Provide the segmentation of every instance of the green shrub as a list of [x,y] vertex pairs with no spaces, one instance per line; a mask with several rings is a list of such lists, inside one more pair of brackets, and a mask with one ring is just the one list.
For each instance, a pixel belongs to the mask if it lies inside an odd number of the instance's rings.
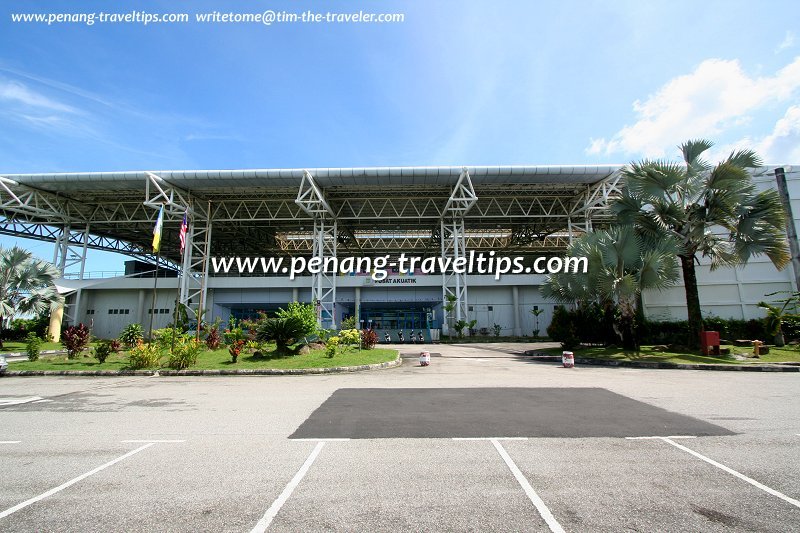
[[499,337],[501,333],[501,327],[499,324],[495,324],[493,325],[494,335],[495,337]]
[[125,327],[120,334],[119,338],[127,347],[131,348],[137,345],[138,342],[144,339],[142,324],[132,323]]
[[456,332],[459,338],[463,337],[463,331],[468,325],[469,324],[465,321],[463,320],[459,320],[454,323],[453,328]]
[[113,350],[112,341],[103,341],[94,347],[93,354],[94,356],[101,364],[105,362],[108,357]]
[[361,335],[357,329],[344,329],[340,331],[338,338],[339,338],[339,344],[344,345],[357,345],[360,343]]
[[562,306],[557,306],[554,311],[551,322],[547,329],[548,336],[553,340],[561,343],[563,349],[572,349],[578,346],[580,341],[575,323],[575,314]]
[[370,350],[374,348],[378,342],[378,335],[374,330],[370,329],[366,329],[361,331],[361,345],[362,349]]
[[30,331],[26,337],[26,350],[27,356],[29,361],[37,361],[39,358],[41,349],[42,341],[37,335],[34,331]]
[[82,350],[88,346],[90,339],[90,334],[88,329],[82,322],[77,326],[71,326],[65,329],[61,337],[61,343],[68,352],[68,358],[72,359],[78,356]]
[[134,370],[152,368],[158,366],[161,356],[161,352],[155,344],[146,344],[140,341],[135,347],[130,350],[129,355],[129,367]]
[[351,316],[342,320],[342,321],[340,325],[343,330],[355,329],[356,327],[356,321],[355,316]]
[[288,319],[290,318],[295,319],[299,322],[300,331],[296,338],[305,337],[311,335],[317,331],[317,316],[315,308],[313,304],[304,304],[297,302],[293,302],[288,304],[286,309],[279,309],[277,313],[277,318]]
[[336,355],[339,343],[340,340],[338,336],[333,336],[328,339],[326,346],[326,353],[327,357],[332,358]]
[[173,350],[169,357],[168,364],[169,367],[176,370],[182,370],[190,367],[196,364],[199,355],[202,350],[203,344],[195,339],[188,339],[185,337],[179,337]]
[[153,342],[162,349],[171,349],[173,345],[173,340],[175,344],[181,341],[193,337],[191,333],[184,333],[179,329],[174,329],[171,327],[155,330],[153,333]]
[[285,350],[287,346],[294,343],[302,337],[305,327],[300,319],[294,316],[287,317],[271,318],[264,321],[258,328],[256,334],[256,339],[262,342],[275,341],[278,351]]

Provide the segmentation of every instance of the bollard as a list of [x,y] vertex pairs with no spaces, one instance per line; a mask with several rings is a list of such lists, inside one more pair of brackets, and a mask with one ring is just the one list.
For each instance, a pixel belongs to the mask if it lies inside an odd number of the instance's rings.
[[564,368],[574,368],[574,356],[573,352],[569,351],[562,351],[562,363]]
[[419,362],[420,360],[420,366],[428,366],[430,363],[431,358],[430,353],[429,351],[423,351],[420,354]]

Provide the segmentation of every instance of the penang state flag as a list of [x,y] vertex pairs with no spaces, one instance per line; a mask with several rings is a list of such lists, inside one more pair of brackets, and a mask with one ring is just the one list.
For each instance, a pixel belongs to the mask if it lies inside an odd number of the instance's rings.
[[186,236],[188,228],[188,223],[187,218],[189,213],[185,211],[179,234],[180,244],[180,252],[182,253],[185,247],[186,243]]
[[163,204],[159,211],[158,217],[153,232],[153,240],[152,244],[153,252],[159,252],[160,248],[162,232],[163,220],[163,213],[164,209]]

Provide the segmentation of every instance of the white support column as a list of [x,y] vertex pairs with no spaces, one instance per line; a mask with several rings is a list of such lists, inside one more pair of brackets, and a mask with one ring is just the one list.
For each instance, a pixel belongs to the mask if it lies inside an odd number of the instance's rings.
[[292,302],[298,302],[299,292],[299,291],[297,287],[293,287],[295,288],[292,288]]
[[[54,252],[53,263],[59,271],[62,278],[68,277],[80,280],[84,280],[89,237],[89,227],[87,223],[82,231],[73,231],[69,225],[64,225],[56,237],[54,245]],[[77,288],[73,303],[63,309],[63,316],[71,325],[75,325],[81,321],[80,310],[81,305],[82,289]]]
[[136,320],[138,324],[144,325],[145,311],[145,295],[146,291],[144,289],[140,289],[138,292],[137,311]]
[[[448,296],[455,297],[454,321],[468,320],[467,277],[466,273],[453,273],[452,264],[459,259],[465,259],[467,254],[466,246],[464,216],[477,202],[477,197],[467,168],[465,166],[461,172],[444,209],[440,224],[441,256],[451,260],[451,267],[449,272],[442,272],[442,288],[443,306],[448,304]],[[443,325],[449,327],[446,315]]]
[[519,294],[519,287],[515,285],[510,288],[512,288],[512,303],[513,325],[513,335],[518,337],[522,335],[520,324],[520,317]]
[[312,260],[319,261],[320,268],[316,269],[317,273],[312,273],[312,282],[311,286],[312,300],[316,308],[319,327],[336,328],[336,272],[324,272],[325,259],[329,257],[337,257],[338,233],[338,224],[335,214],[327,202],[321,189],[308,171],[304,171],[303,178],[295,202],[302,209],[313,218],[312,255]]
[[361,287],[355,287],[354,308],[354,315],[356,328],[363,329],[361,326],[360,310],[361,306]]
[[184,214],[188,214],[186,244],[181,261],[181,278],[179,284],[179,302],[187,307],[189,318],[198,318],[206,304],[212,230],[211,213],[211,202],[192,198],[188,192],[174,186],[156,174],[148,172],[146,177],[144,205],[157,210],[164,206],[165,220],[182,221]]

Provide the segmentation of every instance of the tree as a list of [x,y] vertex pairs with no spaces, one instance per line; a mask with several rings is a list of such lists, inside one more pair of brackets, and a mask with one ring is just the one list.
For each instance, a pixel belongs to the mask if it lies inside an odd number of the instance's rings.
[[587,272],[568,273],[564,272],[549,275],[541,291],[544,296],[563,303],[586,302],[596,301],[608,309],[616,307],[616,326],[625,349],[638,349],[638,342],[636,336],[636,316],[639,294],[646,289],[662,290],[674,284],[678,278],[677,262],[675,257],[677,246],[673,238],[650,239],[637,233],[632,226],[613,226],[607,230],[601,230],[589,233],[575,240],[567,250],[570,257],[587,257]]
[[[4,325],[9,320],[21,313],[39,314],[57,309],[64,301],[55,286],[55,281],[60,275],[58,270],[50,263],[33,257],[31,253],[16,246],[10,249],[0,247],[0,324]],[[0,349],[2,346],[2,338],[0,338]]]
[[684,164],[655,160],[646,160],[630,164],[623,169],[625,184],[622,195],[612,206],[621,223],[633,223],[640,234],[653,238],[668,234],[677,241],[685,288],[689,324],[690,344],[697,346],[703,326],[695,268],[700,256],[710,259],[712,269],[745,264],[753,256],[765,254],[780,270],[791,260],[784,232],[786,216],[777,191],[773,189],[757,192],[748,170],[760,166],[761,161],[754,151],[746,150],[733,151],[728,158],[713,167],[700,156],[714,144],[706,140],[691,140],[680,146]]

